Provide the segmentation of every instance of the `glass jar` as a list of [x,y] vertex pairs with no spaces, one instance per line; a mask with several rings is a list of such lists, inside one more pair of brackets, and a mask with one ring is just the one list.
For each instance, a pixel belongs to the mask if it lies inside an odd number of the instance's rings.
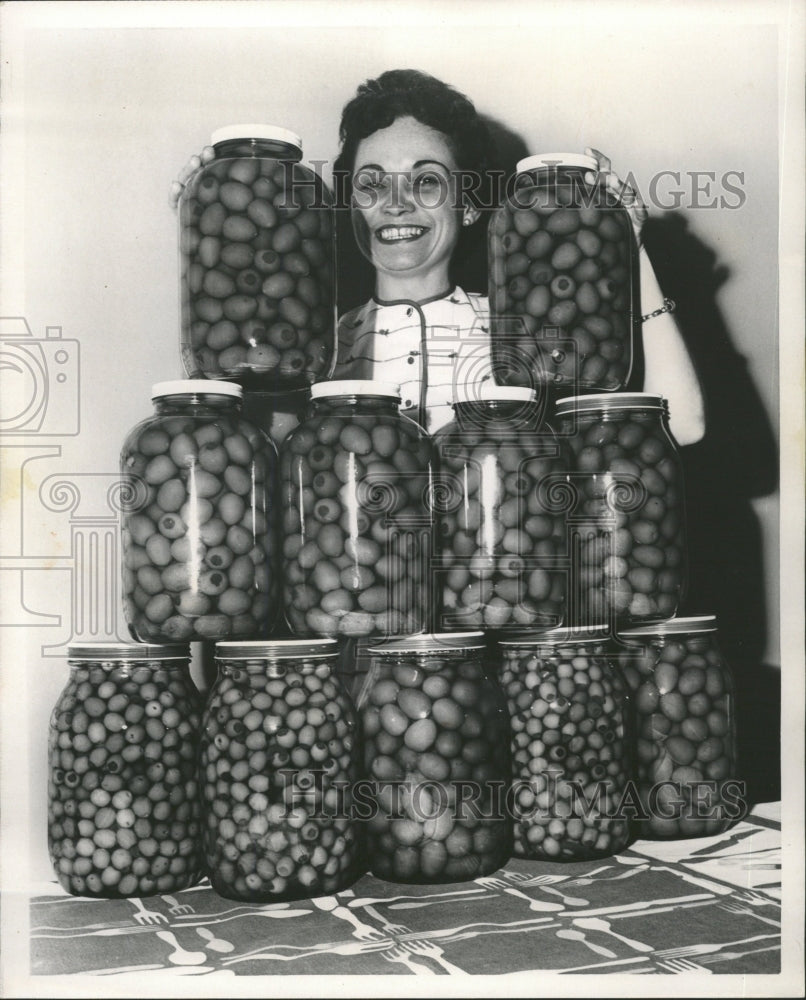
[[279,392],[302,388],[331,374],[335,360],[335,268],[332,195],[319,176],[301,161],[302,141],[286,129],[263,125],[236,125],[217,130],[212,136],[215,158],[195,173],[183,191],[179,205],[182,310],[181,343],[183,360],[188,376],[216,379],[234,378],[250,390]]
[[358,874],[359,844],[352,812],[352,789],[358,777],[355,710],[333,671],[339,651],[335,640],[290,641],[217,643],[216,651],[219,673],[205,709],[201,740],[200,775],[202,784],[204,848],[211,885],[222,896],[252,903],[330,894],[348,886]]
[[438,883],[470,880],[497,870],[508,859],[511,843],[511,824],[505,810],[505,795],[509,777],[509,726],[503,695],[484,659],[484,638],[481,632],[417,635],[371,648],[373,658],[370,673],[357,702],[363,726],[365,773],[373,806],[367,825],[367,854],[369,869],[379,878],[408,883]]
[[430,440],[425,432],[397,409],[401,398],[396,388],[383,382],[344,380],[313,386],[310,414],[284,441],[281,450],[283,553],[286,621],[295,635],[383,636],[423,631],[429,611],[429,565],[432,536],[431,492],[433,488]]
[[121,454],[121,469],[126,489],[122,527],[124,609],[130,630],[137,640],[168,642],[217,639],[232,636],[252,638],[266,635],[277,615],[279,602],[273,496],[277,452],[273,443],[264,433],[240,416],[242,388],[229,383],[194,380],[157,383],[151,392],[157,414],[139,423],[128,435]]
[[557,629],[501,643],[502,668],[501,679],[511,717],[513,776],[511,802],[514,818],[514,850],[515,856],[555,861],[575,861],[609,856],[624,848],[630,837],[630,819],[623,810],[633,769],[629,729],[629,702],[626,687],[607,650],[607,631],[597,627],[575,629]]
[[189,652],[186,646],[99,644],[72,645],[68,651],[70,677],[51,714],[49,731],[48,834],[50,858],[61,886],[70,894],[110,898],[134,897],[179,891],[197,883],[202,878],[197,777],[197,758],[201,702],[189,675]]
[[434,436],[439,468],[435,498],[443,628],[476,626],[505,631],[563,623],[566,574],[559,561],[565,554],[565,518],[546,500],[546,485],[567,472],[568,464],[550,427],[540,424],[536,393],[527,388],[483,386],[477,400],[454,403],[454,420]]
[[737,780],[736,711],[732,674],[720,651],[714,615],[674,619],[621,633],[620,666],[633,692],[637,758],[637,777],[642,813],[636,820],[637,834],[645,838],[675,838],[709,836],[722,832],[745,814],[744,784]]
[[[608,188],[594,157],[560,153],[530,156],[518,162],[514,181],[503,205],[494,214],[489,229],[489,283],[493,357],[499,382],[527,386],[546,381],[567,391],[616,391],[626,387],[632,367],[634,329],[640,320],[637,246],[628,212]],[[585,180],[589,172],[599,177],[593,184]]]
[[618,393],[560,399],[557,404],[558,432],[569,440],[573,457],[569,483],[573,497],[573,509],[569,516],[579,557],[572,569],[573,598],[569,603],[569,620],[575,624],[594,624],[612,621],[637,624],[673,617],[682,599],[687,566],[682,465],[668,427],[668,407],[663,397],[644,393]]

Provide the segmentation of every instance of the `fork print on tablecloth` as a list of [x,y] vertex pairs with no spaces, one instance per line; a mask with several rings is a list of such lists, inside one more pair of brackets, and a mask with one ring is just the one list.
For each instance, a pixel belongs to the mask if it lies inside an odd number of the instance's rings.
[[677,958],[679,959],[670,959],[663,961],[657,963],[659,968],[665,971],[676,973],[683,973],[698,972],[711,974],[712,970],[686,959]]
[[128,900],[135,909],[134,920],[141,925],[154,925],[166,924],[170,923],[165,915],[153,910],[148,910],[139,898],[133,897]]

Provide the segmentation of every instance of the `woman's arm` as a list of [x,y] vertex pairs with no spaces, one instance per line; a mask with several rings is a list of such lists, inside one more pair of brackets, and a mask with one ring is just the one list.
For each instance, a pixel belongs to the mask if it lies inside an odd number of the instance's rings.
[[[644,356],[644,391],[661,395],[667,399],[669,407],[669,425],[675,439],[680,446],[696,443],[705,435],[704,399],[694,366],[672,312],[666,311],[645,321],[642,325],[642,337]],[[640,293],[641,309],[644,317],[664,305],[664,299],[648,256],[642,246],[640,253]]]
[[[677,443],[682,446],[697,443],[705,434],[704,401],[700,384],[689,353],[673,315],[670,311],[665,311],[642,324],[642,341],[644,353],[644,378],[643,391],[663,396],[668,401],[670,429]],[[647,209],[636,192],[613,172],[609,158],[598,150],[588,147],[585,152],[597,160],[599,172],[610,190],[616,195],[629,213],[637,241],[640,247],[640,304],[642,315],[647,316],[664,305],[664,297],[647,254],[641,243],[641,229],[648,216]],[[595,175],[589,175],[590,183],[597,181]]]

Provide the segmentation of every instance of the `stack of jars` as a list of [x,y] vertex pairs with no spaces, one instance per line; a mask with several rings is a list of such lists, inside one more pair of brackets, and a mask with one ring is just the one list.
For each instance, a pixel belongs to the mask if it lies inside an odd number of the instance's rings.
[[[667,403],[661,396],[625,391],[632,369],[633,335],[639,324],[637,249],[628,214],[598,178],[596,160],[585,156],[550,154],[523,159],[504,205],[494,216],[489,232],[492,345],[498,379],[509,386],[535,387],[554,400],[555,430],[568,455],[561,489],[549,473],[537,487],[522,478],[527,497],[520,504],[519,540],[534,552],[528,518],[539,495],[561,504],[563,566],[566,576],[565,629],[502,643],[505,685],[513,724],[513,760],[516,783],[536,774],[539,786],[517,790],[524,809],[553,803],[556,811],[546,822],[516,818],[515,853],[544,857],[580,857],[580,852],[613,851],[624,841],[627,826],[594,813],[594,829],[587,829],[578,809],[591,768],[608,782],[604,802],[610,811],[620,794],[638,814],[637,832],[645,836],[682,836],[715,831],[736,817],[734,727],[730,678],[716,648],[714,619],[675,619],[684,594],[687,560],[681,463],[668,427]],[[509,621],[491,586],[477,583],[467,600],[479,592],[484,624]],[[638,794],[626,786],[633,750],[638,754]],[[479,614],[451,593],[450,607]],[[498,526],[497,539],[513,538],[510,528]],[[466,582],[454,569],[450,579]],[[657,782],[668,784],[658,797]],[[482,552],[472,552],[479,567]]]
[[[454,421],[432,438],[401,412],[398,388],[378,381],[328,381],[336,358],[332,196],[301,160],[301,140],[283,129],[238,125],[213,134],[215,158],[193,176],[180,201],[182,357],[188,378],[153,386],[155,413],[131,430],[121,453],[123,600],[133,644],[73,647],[70,680],[51,718],[49,842],[57,875],[68,892],[121,897],[180,890],[207,874],[220,894],[251,903],[336,892],[356,878],[364,851],[376,876],[408,882],[460,881],[495,871],[510,855],[560,861],[605,856],[623,848],[631,831],[622,814],[637,749],[644,834],[680,837],[719,829],[731,800],[734,759],[731,685],[713,642],[714,624],[673,619],[682,597],[686,557],[681,470],[661,396],[627,392],[637,311],[637,250],[628,216],[590,176],[595,160],[563,156],[527,158],[489,232],[493,356],[499,383],[456,401]],[[241,414],[244,392],[310,392],[309,412],[280,447]],[[215,643],[218,677],[204,707],[188,673],[190,642]],[[354,708],[336,673],[339,657],[370,664]],[[689,816],[702,782],[717,782],[716,803],[703,819]],[[362,844],[353,792],[363,774],[366,844]],[[614,656],[613,635],[627,627],[631,645]],[[657,782],[676,782],[686,794],[654,793]],[[500,685],[488,663],[493,647],[501,663]],[[676,800],[690,812],[669,815]]]
[[[179,203],[182,310],[181,355],[188,378],[153,386],[155,412],[131,431],[121,452],[123,601],[133,643],[91,644],[69,649],[70,679],[52,714],[50,731],[49,844],[56,875],[70,893],[126,897],[181,890],[208,874],[222,894],[252,900],[330,892],[356,875],[356,832],[345,797],[357,777],[354,711],[331,671],[336,656],[332,642],[267,641],[280,619],[279,549],[276,494],[278,453],[272,440],[240,414],[245,389],[275,394],[304,389],[330,375],[335,358],[335,271],[332,197],[317,175],[301,163],[301,141],[283,128],[249,125],[221,129],[212,136],[215,158],[192,177]],[[189,674],[190,642],[217,643],[219,675],[205,708]],[[366,565],[361,552],[353,565]]]
[[[593,157],[548,153],[521,161],[509,195],[490,225],[490,290],[495,368],[500,381],[535,387],[553,401],[559,437],[570,449],[563,509],[563,537],[570,578],[566,623],[577,625],[630,622],[635,624],[672,617],[678,608],[685,574],[682,472],[674,443],[669,433],[665,400],[655,395],[624,392],[632,369],[633,330],[640,321],[637,292],[637,247],[627,211],[615,201],[603,181],[597,180],[597,164]],[[555,484],[547,479],[542,491],[546,495]]]

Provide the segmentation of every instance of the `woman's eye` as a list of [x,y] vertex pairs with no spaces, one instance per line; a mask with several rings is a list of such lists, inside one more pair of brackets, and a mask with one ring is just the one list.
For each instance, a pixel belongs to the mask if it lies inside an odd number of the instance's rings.
[[445,177],[438,173],[432,172],[425,172],[414,178],[413,183],[414,196],[424,208],[436,208],[444,203],[448,195],[448,183]]
[[383,179],[379,174],[366,173],[362,173],[357,175],[354,181],[354,187],[363,190],[371,191],[379,189],[383,183]]

